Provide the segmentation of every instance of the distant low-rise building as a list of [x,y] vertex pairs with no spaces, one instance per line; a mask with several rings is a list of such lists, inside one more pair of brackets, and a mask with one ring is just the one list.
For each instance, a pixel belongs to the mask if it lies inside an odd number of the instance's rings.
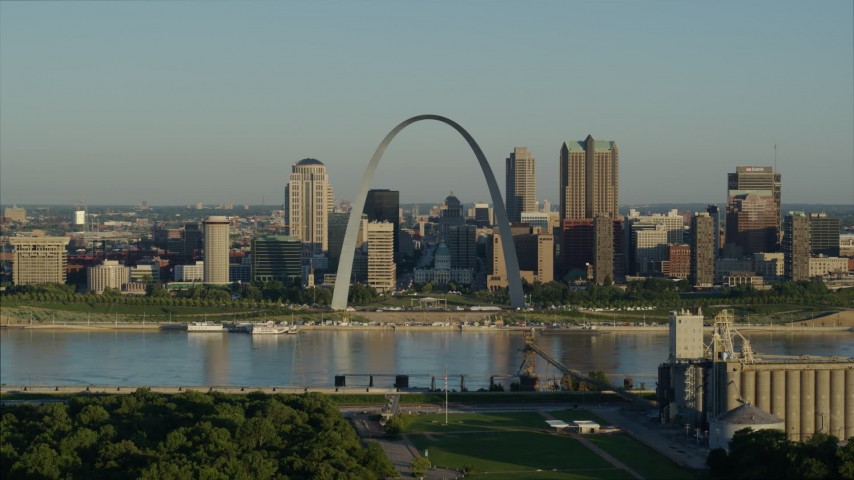
[[8,218],[10,222],[27,223],[26,211],[24,208],[14,207],[5,207],[3,217]]
[[174,281],[179,282],[202,282],[204,275],[204,261],[196,261],[194,265],[176,265],[174,268]]
[[746,257],[744,258],[719,258],[715,263],[715,269],[716,273],[715,280],[718,282],[723,282],[724,278],[737,272],[753,272],[753,266],[752,257]]
[[811,278],[818,277],[822,277],[827,275],[845,273],[849,271],[849,258],[831,257],[826,257],[820,256],[818,257],[811,257],[808,261],[808,276]]
[[87,286],[89,291],[101,294],[108,288],[116,290],[121,290],[126,284],[130,282],[130,268],[120,264],[114,260],[106,260],[100,265],[87,268]]

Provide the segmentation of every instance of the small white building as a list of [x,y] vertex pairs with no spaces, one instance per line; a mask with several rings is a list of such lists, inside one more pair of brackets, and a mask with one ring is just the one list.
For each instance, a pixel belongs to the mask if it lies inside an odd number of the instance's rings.
[[569,423],[571,428],[576,429],[579,434],[594,434],[599,433],[600,428],[601,428],[599,424],[593,421],[587,420],[577,420]]

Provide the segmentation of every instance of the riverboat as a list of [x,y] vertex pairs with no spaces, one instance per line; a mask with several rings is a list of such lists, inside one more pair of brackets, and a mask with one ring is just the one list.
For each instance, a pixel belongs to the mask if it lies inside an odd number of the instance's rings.
[[254,335],[263,334],[280,334],[289,333],[289,328],[285,326],[278,325],[271,321],[264,323],[253,323],[251,326],[250,333]]
[[205,321],[207,322],[194,322],[187,325],[187,331],[191,333],[221,333],[225,331],[225,330],[222,324],[215,323]]

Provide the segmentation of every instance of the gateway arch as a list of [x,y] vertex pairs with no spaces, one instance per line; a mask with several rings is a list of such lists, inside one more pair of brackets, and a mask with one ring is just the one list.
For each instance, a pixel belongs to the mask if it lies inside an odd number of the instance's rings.
[[487,182],[499,229],[508,279],[511,307],[520,308],[524,306],[524,298],[517,256],[505,207],[500,191],[488,162],[481,149],[469,133],[455,122],[445,117],[427,114],[412,117],[402,122],[387,134],[374,153],[365,171],[357,194],[351,205],[350,213],[341,252],[331,307],[336,310],[346,310],[357,238],[361,216],[376,168],[387,147],[400,131],[412,123],[424,120],[435,120],[451,126],[467,141],[478,161]]

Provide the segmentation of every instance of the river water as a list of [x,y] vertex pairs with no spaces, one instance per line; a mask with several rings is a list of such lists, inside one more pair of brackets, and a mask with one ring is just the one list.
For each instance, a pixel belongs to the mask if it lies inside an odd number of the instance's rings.
[[[292,386],[332,387],[335,375],[346,375],[347,386],[368,386],[370,374],[374,374],[374,386],[387,387],[394,383],[394,374],[408,374],[411,387],[430,387],[435,376],[436,387],[442,388],[442,376],[447,368],[450,389],[461,389],[461,374],[469,391],[488,386],[491,376],[507,387],[522,363],[523,334],[512,331],[466,331],[310,330],[297,335],[254,336],[246,334],[210,334],[179,331],[64,331],[7,329],[0,334],[0,383],[8,385],[145,385]],[[614,384],[621,384],[625,376],[633,377],[634,385],[654,388],[657,368],[668,356],[668,336],[666,332],[605,332],[601,333],[545,334],[537,337],[537,344],[570,367],[583,371],[604,371]],[[854,332],[814,333],[761,333],[745,333],[752,342],[754,351],[767,354],[841,356],[854,358]],[[541,379],[561,376],[541,358],[536,366]]]

